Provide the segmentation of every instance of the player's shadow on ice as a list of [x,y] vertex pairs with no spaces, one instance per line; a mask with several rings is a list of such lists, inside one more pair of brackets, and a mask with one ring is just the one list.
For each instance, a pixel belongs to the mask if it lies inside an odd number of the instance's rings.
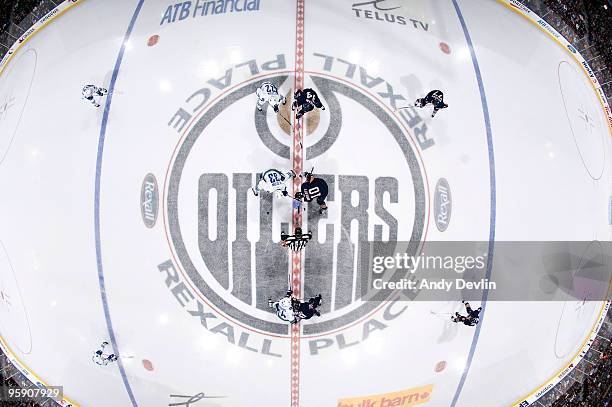
[[418,98],[422,97],[423,94],[425,94],[424,87],[420,79],[414,74],[410,74],[405,76],[400,77],[400,84],[405,87],[407,91],[407,95],[406,95],[409,99],[406,103],[411,103]]
[[[122,90],[116,88],[110,89],[113,71],[109,70],[101,81],[98,79],[99,81],[93,80],[92,84],[101,87],[108,89],[110,92],[99,100],[100,106],[97,110],[96,121],[96,126],[98,130],[101,126],[107,101],[112,91],[113,100],[118,97],[124,94]],[[113,115],[115,120],[119,119],[124,113],[119,109],[113,109]]]
[[440,312],[431,311],[432,317],[439,319],[443,324],[442,329],[437,339],[437,343],[442,343],[449,342],[455,339],[458,334],[460,328],[459,324],[455,323],[451,321],[451,316],[456,312],[461,312],[461,308],[452,303],[452,305],[448,304],[448,305],[438,310]]
[[458,324],[454,323],[450,321],[450,315],[449,320],[444,323],[442,331],[437,339],[437,343],[443,343],[453,341],[457,335],[459,327]]

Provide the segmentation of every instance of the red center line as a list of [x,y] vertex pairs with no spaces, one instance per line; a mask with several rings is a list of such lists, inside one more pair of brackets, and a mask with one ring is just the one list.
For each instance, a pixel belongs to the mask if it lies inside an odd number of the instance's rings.
[[[298,89],[303,89],[304,85],[304,0],[297,0],[296,9],[296,30],[294,91]],[[291,327],[291,407],[299,407],[299,384],[300,362],[300,324],[293,324]],[[294,112],[293,121],[293,145],[292,149],[293,161],[293,169],[298,176],[293,180],[293,195],[301,189],[301,184],[299,176],[302,172],[303,168],[303,131],[302,120],[297,120]],[[292,251],[291,284],[294,296],[300,298],[302,267],[302,251]],[[292,224],[294,232],[297,227],[302,227],[302,216],[301,207],[293,209]]]

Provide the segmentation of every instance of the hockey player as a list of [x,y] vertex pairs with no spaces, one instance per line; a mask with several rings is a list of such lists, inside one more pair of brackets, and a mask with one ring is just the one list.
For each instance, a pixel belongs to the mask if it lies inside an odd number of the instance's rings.
[[92,359],[96,364],[105,366],[117,360],[117,356],[114,354],[105,354],[104,351],[105,347],[108,346],[108,342],[104,341],[98,350],[93,353]]
[[284,196],[288,196],[287,185],[291,179],[295,178],[296,174],[292,169],[284,173],[276,169],[270,169],[262,173],[256,185],[250,189],[256,197],[262,189],[270,193],[274,193],[277,197]]
[[298,322],[303,319],[308,319],[312,318],[312,316],[316,315],[320,317],[321,315],[317,308],[321,305],[322,299],[322,295],[318,294],[317,296],[309,299],[308,302],[299,302],[299,305],[297,307],[297,313],[296,317],[298,320]]
[[278,93],[278,89],[271,82],[265,81],[260,85],[256,91],[256,94],[258,98],[257,103],[257,109],[261,112],[266,102],[272,107],[275,113],[279,113],[279,104],[286,104],[286,98]]
[[482,309],[482,307],[477,308],[479,309],[473,310],[468,302],[462,301],[465,306],[467,312],[467,316],[460,315],[457,311],[454,316],[451,316],[451,320],[456,323],[462,323],[469,326],[476,326],[479,322],[479,315]]
[[94,85],[85,85],[82,90],[82,97],[87,100],[91,102],[95,107],[99,107],[100,105],[96,99],[97,96],[101,97],[107,94],[108,90],[104,88],[99,88]]
[[296,110],[296,119],[300,119],[304,114],[317,108],[325,109],[317,94],[312,88],[306,88],[302,90],[298,89],[294,94],[293,98],[294,98],[292,105],[292,110]]
[[420,108],[424,107],[428,104],[432,104],[434,108],[431,117],[433,118],[436,114],[438,110],[443,109],[448,107],[448,105],[444,103],[443,99],[443,95],[442,91],[438,90],[432,90],[423,98],[417,99],[415,102],[415,106]]
[[293,324],[298,322],[294,310],[294,304],[295,300],[292,296],[292,291],[293,290],[289,289],[284,297],[278,301],[274,302],[269,298],[268,303],[269,307],[274,308],[277,316],[282,320]]
[[301,192],[296,194],[296,199],[302,199],[306,202],[310,202],[316,199],[316,201],[319,206],[319,214],[323,214],[328,209],[325,200],[329,192],[328,184],[323,179],[315,177],[313,173],[314,168],[309,172],[305,172],[304,176],[306,180],[301,186]]
[[319,307],[322,301],[322,297],[320,293],[315,297],[310,298],[307,302],[303,302],[292,296],[293,291],[289,289],[283,298],[276,302],[274,302],[269,298],[268,303],[269,307],[274,308],[278,317],[283,320],[292,324],[298,323],[301,319],[309,319],[314,315],[320,316],[319,311],[315,308]]

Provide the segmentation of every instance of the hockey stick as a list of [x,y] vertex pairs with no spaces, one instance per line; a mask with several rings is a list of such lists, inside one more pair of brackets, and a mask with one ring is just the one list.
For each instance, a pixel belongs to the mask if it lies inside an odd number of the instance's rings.
[[430,311],[431,314],[437,317],[442,320],[447,321],[448,319],[449,318],[445,318],[441,315],[454,315],[454,313],[437,313],[433,311]]
[[278,115],[282,117],[289,125],[292,129],[293,127],[293,126],[290,121],[286,118],[279,112]]
[[584,297],[580,302],[579,300],[579,305],[575,308],[575,312],[579,310],[584,307],[587,301],[588,296],[590,293],[590,291],[589,291],[586,297]]
[[[307,99],[301,105],[294,107],[297,115],[300,111],[301,113],[300,118],[304,117],[306,113],[310,112],[318,108],[313,102]],[[302,106],[306,105],[307,104],[312,107],[311,109],[306,112],[304,112],[304,107]],[[319,109],[324,110],[325,110],[325,106],[323,106]],[[293,106],[292,108],[292,112],[294,110]]]
[[409,105],[401,107],[394,109],[397,111],[410,108],[419,107],[413,104],[411,105]]

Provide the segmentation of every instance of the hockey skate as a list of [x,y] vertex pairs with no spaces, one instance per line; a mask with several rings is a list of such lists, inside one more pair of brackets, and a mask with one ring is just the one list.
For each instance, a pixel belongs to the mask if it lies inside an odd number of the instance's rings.
[[327,207],[321,207],[319,210],[319,214],[322,215],[326,213],[328,209]]

